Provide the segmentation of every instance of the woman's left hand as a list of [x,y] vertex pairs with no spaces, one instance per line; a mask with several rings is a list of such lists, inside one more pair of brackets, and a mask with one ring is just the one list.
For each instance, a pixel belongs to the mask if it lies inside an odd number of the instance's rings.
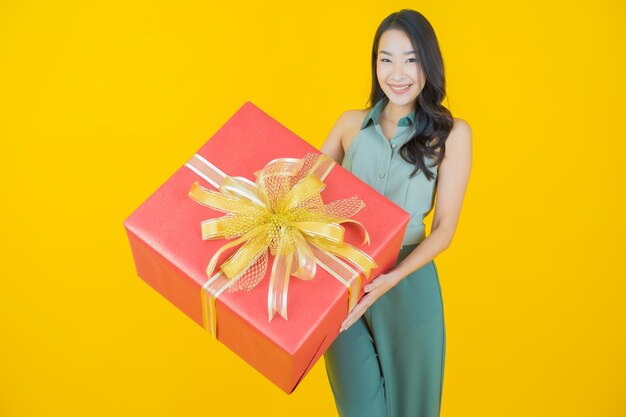
[[388,272],[389,273],[382,274],[364,287],[365,294],[354,308],[348,315],[342,324],[340,331],[343,331],[347,329],[362,316],[369,307],[379,298],[390,289],[394,287],[398,282],[394,273]]

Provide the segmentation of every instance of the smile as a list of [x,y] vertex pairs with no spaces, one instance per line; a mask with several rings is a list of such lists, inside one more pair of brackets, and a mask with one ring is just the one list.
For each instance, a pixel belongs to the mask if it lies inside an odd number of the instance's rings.
[[397,93],[401,93],[406,91],[407,90],[413,85],[411,84],[409,84],[402,87],[397,87],[389,84],[389,85],[393,92]]

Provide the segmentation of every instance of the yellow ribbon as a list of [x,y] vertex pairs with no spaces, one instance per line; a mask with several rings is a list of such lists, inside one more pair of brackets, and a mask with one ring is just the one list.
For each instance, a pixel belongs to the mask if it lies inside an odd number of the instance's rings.
[[[360,285],[360,273],[367,275],[378,265],[370,256],[344,241],[345,230],[341,223],[354,223],[362,228],[365,236],[363,243],[369,243],[369,236],[364,226],[352,218],[365,204],[354,196],[324,205],[320,194],[325,187],[323,180],[336,164],[327,155],[310,153],[301,159],[282,158],[271,161],[261,170],[255,173],[255,183],[245,178],[227,176],[207,160],[196,154],[185,165],[216,187],[219,191],[208,190],[194,181],[188,194],[191,199],[203,205],[225,213],[225,216],[201,222],[202,239],[236,239],[222,246],[212,257],[206,269],[208,280],[203,286],[202,295],[205,328],[216,338],[215,301],[223,291],[252,290],[265,275],[268,264],[268,250],[274,257],[270,277],[268,296],[268,321],[272,320],[276,312],[287,320],[287,304],[288,282],[291,275],[304,280],[314,279],[317,263],[349,288],[349,312],[354,308]],[[241,245],[219,268],[214,274],[219,258],[226,250]],[[355,266],[358,271],[339,259],[343,258]]]

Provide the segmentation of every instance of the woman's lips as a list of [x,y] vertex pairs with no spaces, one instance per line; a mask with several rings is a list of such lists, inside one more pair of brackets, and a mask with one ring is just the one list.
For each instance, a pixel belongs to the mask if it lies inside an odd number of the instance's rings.
[[398,87],[394,85],[388,84],[393,92],[396,94],[403,94],[410,90],[410,87],[413,85],[411,84],[406,84],[400,87]]

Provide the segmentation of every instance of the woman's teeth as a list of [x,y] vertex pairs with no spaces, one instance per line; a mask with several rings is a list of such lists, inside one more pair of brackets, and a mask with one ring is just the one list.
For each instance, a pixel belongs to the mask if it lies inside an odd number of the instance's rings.
[[410,84],[400,88],[396,87],[390,85],[391,89],[396,92],[401,92],[406,90],[413,84]]

